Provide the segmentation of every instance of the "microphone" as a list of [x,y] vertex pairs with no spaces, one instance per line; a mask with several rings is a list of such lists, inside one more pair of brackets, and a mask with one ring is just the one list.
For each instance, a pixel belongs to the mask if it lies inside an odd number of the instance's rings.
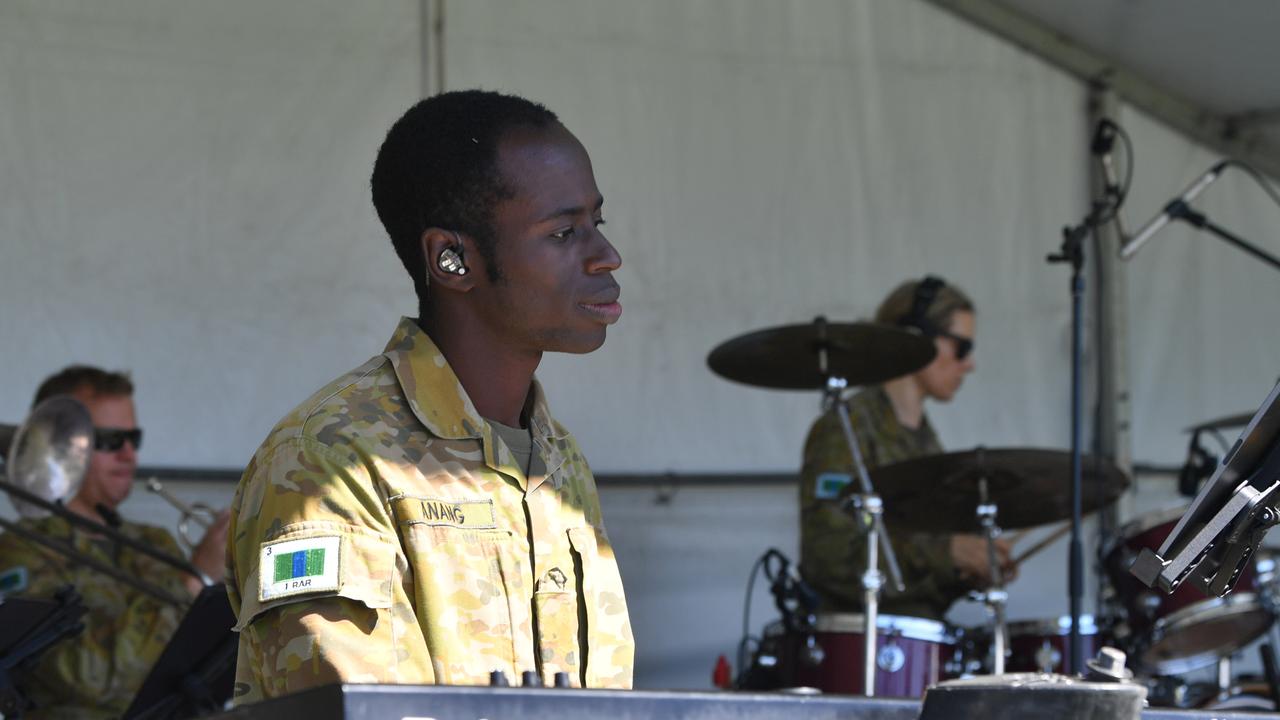
[[1099,120],[1091,143],[1091,153],[1098,158],[1104,183],[1103,192],[1105,199],[1111,203],[1112,219],[1119,237],[1124,239],[1126,232],[1118,211],[1123,199],[1122,192],[1115,168],[1112,150],[1119,128],[1112,120],[1104,117]]
[[1093,137],[1091,143],[1091,150],[1092,154],[1100,156],[1106,155],[1110,153],[1117,133],[1117,127],[1115,123],[1107,118],[1101,118],[1098,123]]
[[1230,161],[1223,160],[1218,162],[1196,180],[1178,197],[1172,200],[1153,218],[1134,235],[1124,242],[1119,250],[1120,260],[1128,260],[1154,235],[1172,220],[1179,216],[1183,207],[1189,203],[1218,178]]
[[811,614],[817,609],[820,604],[820,599],[818,594],[803,578],[794,566],[788,566],[787,571],[795,591],[796,597],[806,614]]

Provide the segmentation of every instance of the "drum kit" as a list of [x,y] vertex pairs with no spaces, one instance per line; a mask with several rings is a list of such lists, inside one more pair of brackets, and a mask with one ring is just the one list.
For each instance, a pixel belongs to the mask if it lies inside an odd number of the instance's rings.
[[[793,619],[766,626],[754,662],[771,668],[764,676],[779,687],[806,686],[839,693],[919,698],[930,685],[946,679],[1009,672],[1084,673],[1087,669],[1070,667],[1071,615],[1011,622],[1004,617],[1007,598],[993,543],[1003,530],[1039,528],[1071,517],[1071,455],[1065,451],[1023,448],[985,448],[928,456],[871,469],[866,468],[842,395],[848,387],[875,384],[916,371],[933,360],[934,342],[911,330],[871,323],[830,323],[820,316],[813,323],[769,328],[733,338],[716,347],[707,359],[711,369],[724,378],[759,388],[822,391],[824,410],[837,413],[857,473],[840,497],[844,509],[864,520],[858,524],[868,536],[862,577],[864,613],[813,613],[799,633]],[[1098,614],[1079,616],[1078,635],[1083,657],[1093,657],[1104,646],[1120,647],[1151,691],[1152,704],[1187,705],[1189,684],[1181,676],[1218,663],[1220,684],[1231,685],[1222,668],[1232,655],[1273,628],[1280,592],[1280,571],[1275,556],[1264,555],[1240,577],[1235,592],[1225,597],[1206,597],[1188,584],[1169,595],[1158,594],[1128,574],[1139,550],[1158,547],[1183,514],[1181,510],[1140,516],[1102,540],[1098,559],[1107,590]],[[987,606],[989,623],[975,628],[954,627],[936,620],[878,613],[878,600],[884,580],[878,555],[882,552],[892,591],[914,580],[900,577],[888,531],[920,533],[976,533],[986,538],[992,586],[970,596]],[[1111,506],[1129,485],[1127,476],[1106,458],[1083,458],[1083,513]],[[1062,525],[1011,560],[1016,565],[1030,559],[1066,532]],[[1252,414],[1226,417],[1196,426],[1199,432],[1246,424]]]

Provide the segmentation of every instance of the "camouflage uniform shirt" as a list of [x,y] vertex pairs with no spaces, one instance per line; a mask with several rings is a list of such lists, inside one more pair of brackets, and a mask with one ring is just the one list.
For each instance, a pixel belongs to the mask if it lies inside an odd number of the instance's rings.
[[[61,586],[74,584],[88,612],[81,619],[86,628],[79,635],[63,640],[47,649],[21,687],[38,707],[26,718],[112,718],[123,714],[176,629],[185,610],[156,599],[110,577],[63,558],[55,552],[8,532],[0,536],[0,569],[6,578],[20,578],[11,595],[50,600]],[[90,537],[62,519],[53,517],[20,520],[22,527],[71,544],[77,550],[181,597],[190,596],[184,585],[185,575],[171,567],[107,539]],[[174,557],[185,557],[172,536],[164,529],[125,521],[118,530]]]
[[247,467],[232,504],[228,556],[228,589],[240,633],[235,702],[246,703],[332,682],[488,684],[490,671],[501,670],[516,685],[523,670],[538,670],[548,684],[557,671],[567,672],[573,686],[629,688],[634,647],[619,571],[603,524],[595,482],[574,438],[551,417],[539,384],[534,381],[526,409],[535,448],[545,462],[546,473],[528,478],[493,428],[481,418],[442,354],[414,320],[403,318],[383,353],[326,386],[289,414],[273,430]]
[[[856,471],[836,413],[829,410],[813,425],[806,440],[800,490],[801,520],[801,572],[821,596],[823,612],[859,611],[863,606],[861,578],[867,552],[857,519],[842,509],[836,497],[848,482],[857,482]],[[971,587],[959,575],[950,556],[949,535],[913,533],[890,526],[889,530],[907,589],[900,595],[891,589],[883,555],[879,563],[886,580],[882,589],[880,612],[941,620],[953,601],[965,595]],[[943,452],[937,438],[926,417],[918,430],[906,429],[898,421],[889,398],[879,385],[862,391],[846,402],[867,469]]]

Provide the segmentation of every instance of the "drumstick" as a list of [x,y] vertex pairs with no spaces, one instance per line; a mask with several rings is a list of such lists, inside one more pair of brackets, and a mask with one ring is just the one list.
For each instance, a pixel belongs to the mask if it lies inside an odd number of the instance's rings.
[[1030,529],[1024,529],[1002,535],[1002,537],[1006,538],[1010,546],[1015,545],[1030,532]]
[[1023,552],[1011,561],[1012,565],[1017,566],[1039,552],[1070,531],[1071,526],[1071,522],[1064,523],[1051,533]]

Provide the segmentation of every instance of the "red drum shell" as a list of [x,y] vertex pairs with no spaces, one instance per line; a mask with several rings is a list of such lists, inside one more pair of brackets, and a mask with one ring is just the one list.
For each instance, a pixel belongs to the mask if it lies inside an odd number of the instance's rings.
[[[1073,670],[1068,668],[1070,657],[1070,637],[1071,617],[1067,615],[1051,620],[1029,620],[1008,622],[1010,653],[1005,665],[1006,672],[1043,672],[1063,674],[1083,673],[1084,669]],[[1092,659],[1105,643],[1095,623],[1093,615],[1080,615],[1081,658]]]
[[1104,565],[1113,587],[1125,608],[1128,622],[1134,633],[1139,652],[1135,660],[1140,667],[1157,674],[1178,674],[1211,664],[1222,656],[1235,652],[1263,634],[1273,620],[1258,599],[1256,571],[1251,564],[1243,569],[1233,591],[1224,598],[1209,598],[1187,582],[1168,595],[1145,586],[1127,571],[1142,548],[1157,550],[1185,512],[1185,507],[1140,516],[1118,530],[1116,540],[1105,550]]
[[[954,640],[946,625],[940,622],[921,618],[880,614],[877,618],[877,666],[875,692],[876,696],[920,698],[929,686],[944,678],[944,665],[954,654]],[[856,613],[818,615],[815,636],[824,653],[824,660],[816,667],[797,662],[795,676],[799,684],[816,687],[827,693],[864,694],[864,615]]]

